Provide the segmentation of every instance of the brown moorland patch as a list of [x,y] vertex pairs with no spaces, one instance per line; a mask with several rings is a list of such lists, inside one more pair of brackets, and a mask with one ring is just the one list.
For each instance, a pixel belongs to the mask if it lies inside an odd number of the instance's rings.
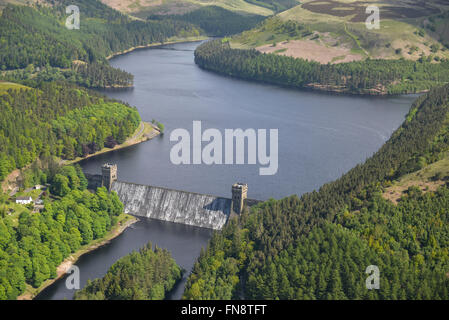
[[291,40],[278,43],[274,46],[270,44],[261,46],[255,49],[261,52],[266,53],[275,53],[281,55],[290,56],[296,58],[300,58],[311,61],[315,61],[323,64],[332,63],[340,63],[344,62],[357,61],[362,59],[361,55],[351,53],[350,49],[342,47],[328,47],[310,40]]
[[[353,17],[349,20],[352,22],[365,22],[367,17],[366,8],[373,3],[358,1],[351,3],[344,3],[333,0],[325,0],[327,1],[318,0],[304,3],[301,7],[315,13],[326,14],[339,17]],[[407,6],[397,6],[397,1],[387,1],[378,3],[381,7],[381,18],[394,19],[411,19],[423,17],[441,13],[441,10],[429,4],[425,1],[418,1],[412,4],[407,3]],[[448,3],[441,2],[441,5],[448,5]]]

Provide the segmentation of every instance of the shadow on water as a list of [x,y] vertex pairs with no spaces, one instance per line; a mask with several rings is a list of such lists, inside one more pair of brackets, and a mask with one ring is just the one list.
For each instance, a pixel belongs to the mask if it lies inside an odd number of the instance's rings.
[[113,87],[109,88],[104,88],[100,90],[97,91],[99,91],[105,95],[107,95],[107,93],[117,93],[130,92],[134,91],[134,87]]

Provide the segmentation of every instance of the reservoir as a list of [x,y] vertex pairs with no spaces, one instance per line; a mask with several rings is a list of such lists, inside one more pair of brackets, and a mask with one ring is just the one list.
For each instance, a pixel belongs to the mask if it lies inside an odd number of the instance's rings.
[[[167,45],[156,48],[139,50],[110,60],[112,66],[128,71],[135,76],[133,89],[104,92],[109,96],[123,101],[137,107],[144,121],[158,120],[165,125],[165,134],[150,141],[83,161],[81,165],[86,172],[99,174],[101,165],[106,162],[116,163],[118,167],[118,178],[122,181],[227,197],[231,197],[231,185],[237,181],[248,183],[248,198],[263,200],[313,191],[325,183],[333,181],[378,150],[402,122],[416,96],[383,97],[367,97],[343,96],[297,90],[225,77],[202,70],[194,64],[194,49],[200,42]],[[259,176],[259,165],[173,165],[170,160],[170,151],[174,143],[169,140],[171,131],[180,128],[192,131],[192,121],[201,121],[203,129],[214,128],[222,132],[226,129],[278,129],[279,162],[277,174],[272,176]],[[100,278],[116,260],[149,241],[158,246],[170,250],[177,263],[188,271],[182,281],[169,298],[177,299],[181,297],[186,278],[202,247],[206,246],[211,234],[210,230],[143,218],[109,244],[80,258],[76,264],[80,269],[82,287],[88,279]],[[61,279],[40,294],[37,299],[72,299],[73,292],[65,288],[65,280]]]

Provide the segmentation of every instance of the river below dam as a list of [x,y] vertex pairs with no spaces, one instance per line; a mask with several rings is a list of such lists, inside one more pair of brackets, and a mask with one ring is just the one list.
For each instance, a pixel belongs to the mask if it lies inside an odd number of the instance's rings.
[[[127,71],[134,75],[135,88],[126,90],[104,91],[108,96],[119,99],[137,107],[144,121],[158,120],[165,125],[165,134],[147,142],[85,160],[80,164],[87,173],[99,173],[101,165],[106,162],[118,164],[118,180],[213,195],[230,198],[232,184],[238,181],[248,183],[248,198],[263,200],[310,192],[337,178],[378,150],[402,122],[416,96],[384,97],[367,97],[343,96],[295,90],[271,85],[248,82],[218,75],[202,70],[194,64],[194,49],[200,42],[167,45],[156,48],[139,50],[111,59],[111,65]],[[222,132],[226,129],[278,129],[279,140],[278,173],[272,176],[259,176],[259,165],[174,165],[170,160],[170,151],[175,142],[170,142],[170,132],[180,127],[192,132],[192,121],[201,121],[203,129],[215,128]],[[155,245],[170,250],[177,263],[187,271],[183,280],[168,298],[179,299],[182,295],[186,279],[202,247],[207,246],[212,230],[142,218],[141,220],[105,246],[81,257],[76,264],[80,269],[82,287],[88,279],[100,278],[116,260],[150,241]],[[63,277],[42,292],[36,299],[71,299],[74,292],[66,289]]]

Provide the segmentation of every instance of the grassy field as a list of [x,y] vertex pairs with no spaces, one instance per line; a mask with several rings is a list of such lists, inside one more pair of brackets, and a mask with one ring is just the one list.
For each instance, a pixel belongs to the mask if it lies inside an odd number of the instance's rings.
[[16,204],[15,202],[9,201],[11,202],[5,204],[2,208],[2,209],[6,210],[6,214],[10,216],[11,217],[13,226],[16,227],[18,226],[18,219],[21,214],[25,212],[30,213],[33,211],[29,209],[25,206],[20,204]]
[[34,204],[29,205],[15,204],[15,198],[23,196],[31,196],[33,200],[39,199],[39,195],[43,192],[40,190],[32,190],[27,192],[23,191],[18,192],[11,197],[7,195],[2,195],[3,199],[2,200],[3,204],[0,204],[0,212],[4,212],[7,215],[11,217],[14,226],[18,226],[18,219],[20,215],[24,212],[31,213],[33,209]]
[[[315,42],[325,48],[344,48],[349,50],[351,54],[357,54],[363,57],[391,59],[402,58],[416,60],[423,56],[432,56],[437,60],[443,58],[449,58],[449,17],[439,16],[444,12],[449,11],[449,3],[437,0],[424,1],[418,0],[376,0],[367,2],[350,0],[303,0],[302,4],[281,13],[275,17],[267,19],[263,25],[255,29],[243,33],[233,38],[230,44],[236,48],[255,48],[283,41],[290,41],[293,48],[296,40]],[[380,29],[367,29],[365,22],[370,14],[366,14],[366,8],[370,5],[377,5],[380,10]],[[291,33],[281,26],[293,22],[309,32]],[[299,48],[296,53],[294,50],[286,50],[293,56],[302,57],[302,53]],[[333,60],[338,61],[343,60],[340,53],[336,50]],[[320,53],[319,49],[314,53],[319,57]]]
[[29,3],[34,3],[38,1],[39,0],[0,0],[0,12],[7,4],[22,5],[26,5]]
[[443,185],[449,181],[449,154],[446,154],[442,159],[425,167],[418,171],[406,175],[393,183],[392,186],[387,188],[383,195],[383,197],[395,203],[404,195],[408,188],[413,186],[420,188],[423,192],[434,191],[440,186]]
[[0,94],[3,94],[7,92],[7,90],[12,89],[16,90],[23,89],[29,89],[28,87],[15,83],[10,82],[6,82],[0,81]]

